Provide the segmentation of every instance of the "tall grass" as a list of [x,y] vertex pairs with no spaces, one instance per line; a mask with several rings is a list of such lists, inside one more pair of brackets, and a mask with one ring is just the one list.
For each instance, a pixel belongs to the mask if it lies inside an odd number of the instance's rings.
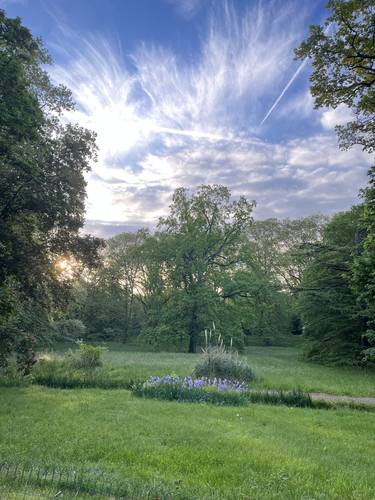
[[201,358],[198,362],[193,372],[194,376],[200,377],[205,376],[211,378],[222,378],[230,380],[237,380],[243,382],[247,382],[251,381],[255,378],[255,374],[247,363],[239,357],[237,352],[228,351],[225,346],[221,344],[222,345],[208,345],[203,350]]
[[87,369],[75,368],[68,362],[64,360],[40,360],[33,370],[33,383],[55,388],[71,389],[76,388],[91,388],[114,389],[119,388],[130,389],[133,384],[143,379],[110,366],[106,367],[100,367]]
[[251,403],[257,403],[277,405],[284,405],[292,407],[314,407],[313,401],[311,399],[309,395],[298,389],[295,389],[290,391],[274,390],[263,391],[261,390],[253,390],[246,393],[247,400]]

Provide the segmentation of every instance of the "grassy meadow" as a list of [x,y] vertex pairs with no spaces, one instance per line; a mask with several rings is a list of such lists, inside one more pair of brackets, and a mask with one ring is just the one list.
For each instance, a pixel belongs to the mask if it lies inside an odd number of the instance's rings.
[[[35,384],[25,387],[0,387],[0,456],[2,461],[92,471],[96,474],[107,474],[116,483],[119,477],[127,482],[125,498],[246,499],[260,498],[283,499],[373,499],[375,489],[375,413],[347,408],[331,409],[305,409],[255,404],[245,407],[223,407],[210,405],[138,399],[125,389],[60,389]],[[375,372],[308,364],[299,359],[299,347],[249,347],[245,356],[257,375],[254,387],[291,389],[298,386],[306,390],[342,394],[375,396]],[[118,380],[145,379],[150,375],[171,373],[189,375],[199,356],[190,354],[137,352],[114,343],[103,356],[104,362],[100,377],[114,377]],[[0,476],[0,498],[24,498],[25,490],[18,481]],[[52,498],[56,491],[36,484],[28,487],[27,493],[38,498]],[[64,353],[61,349],[41,356],[57,359]],[[98,498],[118,498],[114,492]],[[78,498],[94,497],[80,492]],[[69,491],[64,491],[64,498],[69,498]]]
[[[243,356],[254,370],[257,378],[252,384],[253,388],[290,390],[298,387],[306,392],[323,392],[331,394],[375,397],[375,373],[373,369],[361,369],[350,367],[340,367],[324,366],[303,361],[300,347],[297,342],[297,346],[281,347],[265,347],[255,346],[247,347],[246,352]],[[193,354],[162,352],[145,352],[135,351],[136,346],[129,347],[123,344],[108,344],[109,348],[103,355],[104,367],[97,369],[97,375],[103,386],[112,382],[114,386],[126,387],[136,380],[143,380],[153,375],[175,374],[184,376],[191,374],[200,354]],[[52,352],[40,353],[47,359],[58,359],[66,352],[66,347],[61,347]],[[45,371],[36,369],[37,373],[41,375],[41,380],[45,375]],[[54,369],[54,375],[58,384],[59,371]],[[66,375],[64,370],[60,372],[62,377]],[[83,372],[77,372],[77,376],[81,376]]]

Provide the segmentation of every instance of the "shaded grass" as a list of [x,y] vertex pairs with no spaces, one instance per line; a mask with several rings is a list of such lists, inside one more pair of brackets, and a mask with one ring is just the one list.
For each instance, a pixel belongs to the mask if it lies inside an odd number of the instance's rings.
[[264,348],[250,347],[246,356],[250,365],[254,370],[257,376],[253,387],[262,388],[287,390],[298,387],[305,392],[324,392],[330,394],[375,397],[375,370],[370,368],[344,367],[330,367],[307,362],[301,359],[301,350],[294,348],[272,347]]
[[180,498],[209,498],[232,499],[236,498],[267,499],[321,498],[332,499],[372,499],[375,486],[375,420],[372,413],[344,410],[330,411],[256,405],[238,408],[159,401],[134,398],[125,390],[54,390],[37,386],[25,388],[0,388],[0,456],[22,462],[31,462],[73,467],[98,468],[104,472],[144,482],[160,481],[167,490],[175,491],[177,485]]

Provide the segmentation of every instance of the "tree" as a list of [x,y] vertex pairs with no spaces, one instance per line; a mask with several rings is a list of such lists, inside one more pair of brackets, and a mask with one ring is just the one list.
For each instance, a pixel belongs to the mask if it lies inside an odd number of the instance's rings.
[[271,281],[279,283],[283,288],[292,292],[296,291],[300,285],[304,271],[310,260],[310,255],[305,250],[309,244],[319,242],[322,238],[323,230],[328,221],[328,217],[318,214],[303,218],[278,220],[273,218],[254,222],[247,234],[248,248],[248,260],[257,265],[264,274],[268,276]]
[[299,299],[299,307],[303,322],[306,338],[310,341],[307,355],[309,359],[326,362],[355,364],[361,361],[361,340],[365,327],[356,298],[351,286],[352,272],[352,264],[356,247],[355,236],[362,213],[362,207],[354,207],[351,211],[340,213],[335,215],[325,229],[322,242],[311,246],[310,250],[313,258],[305,273],[302,281]]
[[107,240],[105,248],[102,253],[102,265],[84,283],[79,284],[87,291],[79,310],[71,309],[71,314],[78,318],[82,319],[87,327],[90,338],[125,341],[139,333],[143,319],[143,312],[141,302],[143,290],[143,245],[149,233],[145,230],[140,230],[135,233],[122,233]]
[[243,302],[242,312],[243,324],[246,334],[262,337],[264,342],[268,344],[273,343],[280,336],[290,334],[294,326],[299,320],[296,308],[296,294],[300,286],[304,272],[312,258],[306,250],[307,246],[321,240],[324,226],[327,222],[327,218],[318,214],[304,218],[279,220],[274,218],[254,222],[247,232],[243,248],[243,260],[247,267],[243,275],[244,285],[248,290],[247,299]]
[[16,331],[23,337],[23,327],[14,319],[22,301],[34,299],[38,305],[48,309],[58,297],[62,297],[68,280],[62,278],[55,264],[63,256],[68,259],[72,256],[88,265],[95,265],[100,240],[92,237],[78,235],[84,221],[85,183],[84,173],[88,171],[96,153],[95,136],[92,132],[72,124],[64,124],[60,119],[61,113],[74,107],[70,91],[64,87],[53,85],[42,66],[52,63],[40,40],[33,37],[28,29],[22,26],[20,19],[10,19],[0,10],[0,263],[0,339],[2,352],[8,352],[17,345]]
[[297,58],[302,59],[309,57],[312,61],[313,71],[310,79],[311,83],[311,92],[317,108],[325,106],[335,108],[343,103],[353,111],[353,120],[345,125],[336,126],[342,148],[348,148],[358,143],[367,151],[371,153],[375,151],[375,39],[374,35],[375,7],[373,0],[330,0],[326,7],[331,10],[331,14],[322,26],[311,26],[309,38],[302,43],[296,51]]
[[240,327],[239,318],[228,314],[232,307],[230,299],[226,292],[230,275],[240,263],[240,243],[245,231],[252,222],[252,210],[254,204],[241,197],[236,201],[231,201],[229,189],[219,185],[207,186],[202,185],[194,194],[183,188],[175,190],[169,216],[160,219],[157,232],[154,239],[148,241],[149,276],[146,288],[146,296],[152,307],[148,307],[149,335],[156,331],[166,336],[180,336],[188,339],[188,351],[195,353],[200,335],[215,321],[221,326],[223,335],[235,337],[236,325]]
[[[375,8],[373,0],[330,0],[326,6],[332,11],[323,26],[310,26],[310,36],[296,51],[297,58],[303,59],[307,57],[311,58],[313,67],[311,78],[311,91],[317,108],[324,106],[335,108],[340,105],[347,105],[353,113],[352,121],[336,127],[339,136],[340,146],[345,149],[357,144],[370,153],[374,153],[375,149]],[[371,349],[375,342],[374,328],[375,324],[375,212],[375,165],[369,170],[369,186],[361,192],[364,203],[363,215],[358,222],[356,238],[359,245],[352,263],[352,285],[358,302],[361,306],[363,319],[367,325],[366,339]]]
[[353,277],[352,282],[354,291],[357,296],[357,300],[361,307],[361,313],[366,326],[366,331],[364,334],[363,343],[366,348],[363,353],[365,360],[375,362],[375,170],[374,167],[370,175],[370,181],[368,187],[363,192],[363,215],[360,222],[360,228],[357,232],[358,247],[357,247],[353,263]]

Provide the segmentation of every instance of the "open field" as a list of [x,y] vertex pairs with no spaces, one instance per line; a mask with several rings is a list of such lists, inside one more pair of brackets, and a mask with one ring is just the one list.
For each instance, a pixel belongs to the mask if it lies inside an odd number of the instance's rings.
[[[338,499],[373,499],[375,487],[375,421],[373,413],[344,408],[334,410],[300,409],[281,406],[252,405],[239,408],[138,399],[127,390],[77,389],[66,390],[35,386],[18,388],[1,388],[0,427],[0,458],[15,463],[30,463],[43,466],[67,467],[73,470],[93,470],[128,480],[127,498],[203,498]],[[297,360],[299,352],[296,348],[250,347],[246,357],[258,376],[255,387],[288,388],[299,386],[306,390],[320,390],[337,394],[374,395],[375,372],[351,369],[322,367]],[[152,374],[176,373],[183,375],[190,373],[199,355],[164,353],[130,352],[125,346],[113,345],[105,354],[103,370],[113,371],[119,377],[147,377]],[[0,485],[0,498],[24,498],[22,485],[1,478]],[[49,498],[45,490],[33,489],[37,498]]]
[[[297,347],[249,347],[244,356],[256,373],[257,379],[251,384],[255,388],[280,389],[285,390],[299,388],[306,392],[321,392],[340,395],[361,396],[375,397],[375,370],[346,367],[329,367],[306,362],[301,359],[301,349]],[[162,375],[167,374],[190,375],[197,361],[199,354],[139,352],[129,350],[125,344],[109,344],[109,350],[104,353],[105,377],[119,382],[137,379],[144,379],[152,375]],[[62,355],[65,350],[59,350],[58,354]]]

